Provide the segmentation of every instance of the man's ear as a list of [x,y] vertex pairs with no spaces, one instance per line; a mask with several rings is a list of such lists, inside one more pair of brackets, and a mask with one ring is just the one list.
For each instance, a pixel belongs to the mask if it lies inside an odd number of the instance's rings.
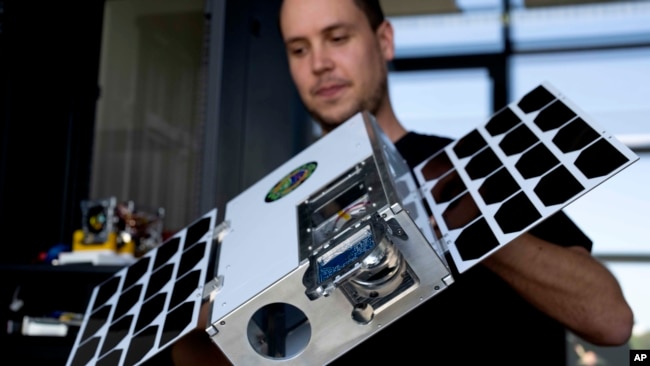
[[391,61],[394,57],[395,52],[394,39],[394,33],[392,25],[388,20],[384,20],[379,26],[376,31],[376,33],[382,53],[386,61]]

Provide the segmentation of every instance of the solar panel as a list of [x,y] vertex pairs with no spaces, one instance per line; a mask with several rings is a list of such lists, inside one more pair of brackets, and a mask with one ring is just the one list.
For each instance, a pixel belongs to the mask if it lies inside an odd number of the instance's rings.
[[198,326],[199,309],[203,300],[203,287],[206,282],[209,267],[215,263],[210,256],[213,245],[213,235],[216,224],[216,209],[213,209],[144,255],[131,265],[124,268],[108,279],[94,288],[81,326],[67,363],[68,366],[87,365],[140,365]]
[[632,151],[597,125],[595,121],[549,83],[542,83],[516,102],[510,104],[493,115],[486,124],[471,131],[416,167],[415,172],[442,236],[442,242],[449,250],[459,271],[465,271],[522,233],[564,207],[638,159]]

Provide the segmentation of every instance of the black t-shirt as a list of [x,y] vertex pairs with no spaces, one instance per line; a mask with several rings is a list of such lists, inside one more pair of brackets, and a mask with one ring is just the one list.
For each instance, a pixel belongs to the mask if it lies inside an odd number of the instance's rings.
[[[536,365],[553,366],[566,364],[566,330],[558,323],[539,311],[524,300],[498,276],[479,263],[460,275],[454,275],[455,282],[443,291],[337,359],[332,364],[348,365],[353,363],[374,364],[400,364],[461,365]],[[591,250],[591,241],[562,211],[545,220],[530,231],[534,235],[562,246],[579,245]],[[451,140],[445,138],[418,134],[411,132],[394,144],[411,169],[446,146]]]

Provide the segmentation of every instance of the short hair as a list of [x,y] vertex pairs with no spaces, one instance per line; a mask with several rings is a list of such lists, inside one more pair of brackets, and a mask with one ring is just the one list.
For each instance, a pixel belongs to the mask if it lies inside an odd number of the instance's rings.
[[[364,13],[373,31],[376,31],[380,25],[384,22],[385,16],[379,0],[353,0],[354,4]],[[282,30],[280,24],[280,12],[284,1],[282,1],[280,6],[277,19],[278,19],[277,26],[282,34]]]
[[363,11],[367,18],[372,29],[375,30],[382,24],[385,19],[385,16],[383,11],[379,0],[354,0],[355,5]]

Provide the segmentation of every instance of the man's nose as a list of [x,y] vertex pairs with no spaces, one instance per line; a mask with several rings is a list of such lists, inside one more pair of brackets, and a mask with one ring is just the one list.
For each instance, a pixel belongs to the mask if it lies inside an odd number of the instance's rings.
[[316,74],[320,74],[324,72],[328,71],[332,69],[334,65],[334,63],[329,52],[324,48],[318,48],[313,50],[312,57],[312,71]]

